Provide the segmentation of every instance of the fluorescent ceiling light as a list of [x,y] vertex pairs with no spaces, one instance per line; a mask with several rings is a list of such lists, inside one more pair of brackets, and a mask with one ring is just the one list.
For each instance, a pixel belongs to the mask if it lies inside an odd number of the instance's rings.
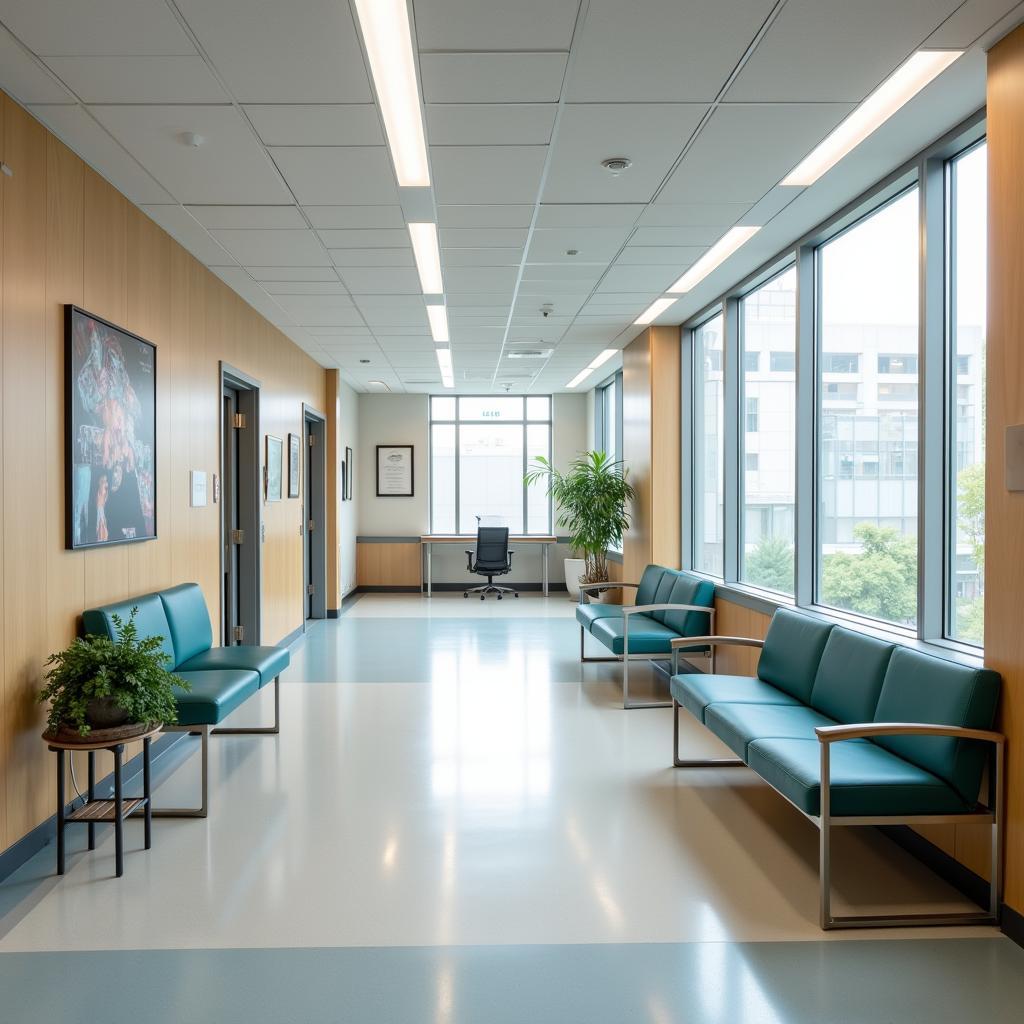
[[780,183],[785,186],[809,186],[869,136],[960,56],[964,51],[933,50],[916,52],[870,95]]
[[454,388],[453,367],[450,348],[446,347],[438,347],[435,351],[442,378],[443,385],[447,388]]
[[437,343],[442,343],[450,341],[446,306],[442,304],[427,305],[427,313],[433,340]]
[[400,186],[430,186],[430,178],[411,34],[406,0],[354,0],[386,133]]
[[407,224],[412,244],[423,294],[443,294],[443,284],[436,224],[430,222],[417,222]]
[[659,316],[678,300],[674,298],[660,298],[651,304],[634,322],[635,325],[649,325]]
[[732,228],[683,274],[667,291],[671,294],[681,294],[689,291],[712,272],[760,230],[760,226],[737,226]]
[[614,356],[618,350],[612,349],[604,350],[583,370],[566,385],[567,388],[574,388],[593,372]]

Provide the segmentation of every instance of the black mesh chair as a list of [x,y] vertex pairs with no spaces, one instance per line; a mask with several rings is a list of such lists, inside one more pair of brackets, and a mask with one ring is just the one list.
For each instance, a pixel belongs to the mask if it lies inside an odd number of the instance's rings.
[[518,599],[518,593],[512,588],[493,585],[494,576],[510,573],[513,552],[508,548],[509,532],[507,527],[479,526],[475,551],[467,550],[467,571],[487,578],[486,584],[466,589],[463,597],[468,598],[470,594],[478,594],[483,601],[488,593],[495,593],[500,601],[504,594],[511,594]]

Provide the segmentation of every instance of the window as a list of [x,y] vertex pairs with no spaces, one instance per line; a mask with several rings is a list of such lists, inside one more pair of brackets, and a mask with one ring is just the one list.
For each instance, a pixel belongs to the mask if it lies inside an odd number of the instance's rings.
[[[740,579],[753,585],[792,594],[794,587],[795,474],[796,468],[796,392],[795,371],[783,377],[759,377],[744,370],[742,386],[746,412],[746,435],[740,440],[744,447],[742,497]],[[791,372],[795,370],[796,314],[796,270],[791,268],[741,299],[739,314],[742,349],[771,349],[773,368],[778,356],[788,361]]]
[[770,354],[770,368],[771,372],[785,372],[790,373],[795,372],[795,352],[772,351]]
[[821,352],[821,364],[822,372],[829,373],[855,374],[859,372],[859,355],[852,353],[841,353]]
[[878,355],[878,373],[883,374],[909,374],[918,375],[918,358],[917,354],[909,355],[887,355]]
[[539,455],[551,458],[551,400],[549,396],[511,397],[431,397],[430,451],[431,467],[431,532],[476,534],[478,516],[496,517],[514,533],[547,534],[551,529],[550,501],[542,484],[526,487],[523,480],[527,465]]
[[[817,599],[825,605],[910,627],[917,621],[917,482],[905,469],[916,461],[918,420],[917,383],[879,384],[875,393],[859,367],[861,354],[869,365],[876,365],[880,347],[916,350],[918,333],[919,196],[916,186],[860,221],[818,249],[820,332],[818,340],[821,374],[838,365],[853,367],[860,380],[845,386],[858,391],[838,392],[839,385],[820,381],[818,454]],[[883,465],[893,472],[899,467],[899,476],[882,476]],[[898,403],[902,409],[883,408]]]
[[822,394],[825,402],[857,402],[859,398],[860,388],[858,384],[853,382],[825,382],[822,387]]
[[955,158],[948,164],[949,210],[949,295],[950,301],[949,344],[957,375],[949,394],[951,443],[947,456],[950,534],[947,540],[947,628],[950,638],[981,646],[983,642],[984,585],[985,448],[984,415],[985,406],[986,266],[987,149],[983,143]]
[[[620,371],[607,383],[597,388],[595,392],[595,435],[594,444],[596,449],[603,451],[613,460],[621,460],[621,435],[622,431],[621,402],[622,375]],[[621,541],[618,546],[611,549],[621,553]]]
[[744,369],[745,373],[757,373],[760,369],[760,351],[744,351],[743,358]]
[[692,334],[694,381],[694,486],[693,531],[694,562],[696,569],[719,577],[723,576],[724,560],[723,416],[724,412],[723,347],[723,316],[719,314],[694,330]]

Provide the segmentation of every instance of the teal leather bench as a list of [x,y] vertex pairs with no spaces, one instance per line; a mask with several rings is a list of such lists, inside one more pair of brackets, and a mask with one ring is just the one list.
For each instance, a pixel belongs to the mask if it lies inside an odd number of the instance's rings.
[[[678,654],[686,645],[672,643],[687,637],[714,633],[714,584],[690,573],[649,564],[645,569],[639,582],[581,584],[576,614],[580,629],[580,662],[622,661],[623,665],[623,708],[668,707],[669,701],[632,701],[629,692],[629,664],[631,660],[671,660],[674,674],[678,668]],[[635,604],[631,606],[590,602],[590,594],[598,590],[627,588],[636,590]],[[588,634],[610,650],[611,656],[586,656],[584,646]],[[713,647],[691,646],[687,656],[698,655],[713,661]]]
[[[152,808],[156,817],[206,817],[208,808],[208,734],[278,734],[280,727],[280,673],[289,665],[288,649],[277,647],[246,646],[214,647],[211,622],[201,590],[196,583],[186,583],[172,588],[85,611],[82,616],[85,633],[115,637],[114,615],[126,620],[136,608],[136,623],[140,637],[161,636],[163,649],[169,659],[168,668],[190,684],[190,691],[177,690],[178,723],[164,731],[185,731],[201,735],[201,802],[198,808]],[[274,684],[274,725],[259,727],[226,727],[219,725],[240,705],[272,680]]]
[[[777,610],[763,641],[739,637],[703,637],[702,644],[761,647],[756,677],[679,673],[670,680],[674,716],[673,761],[678,768],[747,765],[819,828],[820,922],[822,929],[930,924],[997,923],[1001,901],[1002,867],[1004,736],[992,730],[1002,681],[996,672],[944,660],[788,609]],[[992,827],[990,907],[985,912],[841,917],[831,914],[830,859],[831,829],[842,826],[928,825],[943,823],[983,823]],[[678,714],[683,707],[738,755],[734,758],[680,759]],[[985,803],[978,801],[987,765],[989,790]]]

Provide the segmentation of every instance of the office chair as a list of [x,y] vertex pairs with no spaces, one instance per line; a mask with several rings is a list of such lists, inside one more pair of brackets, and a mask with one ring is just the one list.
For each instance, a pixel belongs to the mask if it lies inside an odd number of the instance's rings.
[[478,526],[476,551],[466,550],[467,558],[467,571],[487,577],[487,584],[467,589],[464,593],[465,599],[472,593],[478,593],[483,601],[486,595],[494,592],[500,601],[505,593],[510,593],[518,599],[518,594],[514,589],[493,584],[493,577],[510,572],[513,552],[508,548],[509,532],[507,527]]

